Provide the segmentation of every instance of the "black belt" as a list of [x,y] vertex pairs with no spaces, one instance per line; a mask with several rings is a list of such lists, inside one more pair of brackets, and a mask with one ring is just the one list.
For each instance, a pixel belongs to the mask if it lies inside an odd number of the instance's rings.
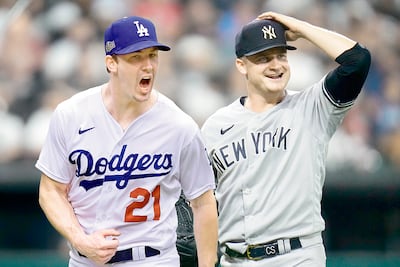
[[[106,263],[108,264],[115,263],[125,261],[130,261],[134,260],[132,253],[132,248],[127,248],[129,249],[121,250],[117,251],[113,257]],[[147,246],[144,247],[145,251],[145,255],[146,257],[150,257],[161,254],[160,253],[160,251],[151,247]],[[86,257],[86,256],[82,254],[78,252],[78,254],[81,256]]]
[[245,258],[253,260],[259,260],[265,258],[273,257],[282,254],[290,252],[292,250],[297,249],[302,247],[301,243],[299,238],[292,238],[288,240],[291,248],[287,247],[284,240],[277,240],[267,243],[260,244],[254,245],[249,245],[247,248],[245,253],[241,253],[231,249],[227,245],[226,247],[225,254],[231,257],[240,258]]

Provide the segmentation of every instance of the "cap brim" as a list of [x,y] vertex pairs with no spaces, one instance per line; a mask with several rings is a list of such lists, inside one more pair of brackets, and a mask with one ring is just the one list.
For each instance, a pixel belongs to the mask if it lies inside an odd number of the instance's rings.
[[155,47],[159,50],[164,51],[168,51],[171,49],[170,47],[160,43],[153,41],[144,41],[137,43],[127,47],[118,51],[115,51],[111,54],[117,54],[121,55],[122,54],[126,54],[139,51],[148,48]]
[[249,56],[254,55],[263,51],[268,50],[274,48],[282,47],[287,49],[288,50],[296,50],[297,48],[293,46],[288,45],[284,45],[278,44],[280,45],[275,45],[263,47],[259,48],[260,49],[253,50],[247,53],[244,53],[243,56]]

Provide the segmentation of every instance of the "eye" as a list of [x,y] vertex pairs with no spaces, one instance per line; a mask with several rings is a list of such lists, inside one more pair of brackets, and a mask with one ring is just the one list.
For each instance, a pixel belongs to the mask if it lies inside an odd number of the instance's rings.
[[133,54],[130,58],[129,60],[132,61],[139,61],[141,59],[141,55],[139,54]]
[[278,56],[279,60],[286,61],[287,59],[287,54],[279,54]]
[[266,56],[261,56],[257,57],[255,61],[257,64],[266,63],[269,61],[268,57]]

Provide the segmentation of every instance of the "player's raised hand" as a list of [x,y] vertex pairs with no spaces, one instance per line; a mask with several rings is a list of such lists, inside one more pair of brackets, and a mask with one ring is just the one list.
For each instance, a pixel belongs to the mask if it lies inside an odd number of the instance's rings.
[[332,31],[326,29],[292,17],[273,12],[264,12],[258,16],[258,19],[269,19],[274,20],[279,22],[287,27],[285,34],[288,41],[293,41],[299,38],[303,38],[309,41],[324,51],[327,55],[333,59],[335,59],[341,54],[345,51],[352,48],[356,43],[355,41],[343,35],[336,32]]
[[119,244],[119,240],[116,238],[121,234],[114,229],[104,229],[95,232],[91,234],[80,240],[79,244],[75,244],[76,249],[82,254],[89,258],[95,262],[100,264],[104,264],[110,260],[115,254],[117,250]]
[[274,12],[265,12],[256,17],[259,19],[267,19],[274,20],[279,22],[287,27],[286,34],[285,32],[287,41],[294,41],[300,38],[304,37],[302,31],[302,25],[306,24],[306,22],[297,19],[292,17],[281,14]]

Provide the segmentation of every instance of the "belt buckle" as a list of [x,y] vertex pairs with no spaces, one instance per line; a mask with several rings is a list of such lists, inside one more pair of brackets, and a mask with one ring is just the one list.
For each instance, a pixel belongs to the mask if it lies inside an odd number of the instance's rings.
[[246,255],[248,259],[256,261],[263,259],[263,257],[261,256],[257,257],[253,257],[251,254],[251,251],[250,250],[258,246],[256,245],[248,245],[246,251]]

